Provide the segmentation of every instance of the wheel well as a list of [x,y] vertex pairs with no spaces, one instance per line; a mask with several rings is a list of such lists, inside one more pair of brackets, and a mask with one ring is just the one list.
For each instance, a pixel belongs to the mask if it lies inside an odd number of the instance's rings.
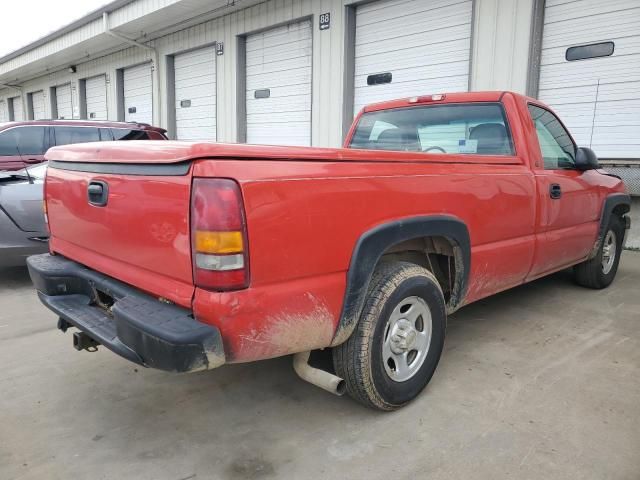
[[426,236],[405,241],[394,245],[386,249],[378,262],[404,261],[420,265],[434,274],[442,289],[449,312],[455,310],[460,302],[463,264],[460,248],[449,238],[441,236]]
[[613,208],[613,214],[618,216],[621,217],[623,216],[630,211],[630,206],[626,204],[620,204]]

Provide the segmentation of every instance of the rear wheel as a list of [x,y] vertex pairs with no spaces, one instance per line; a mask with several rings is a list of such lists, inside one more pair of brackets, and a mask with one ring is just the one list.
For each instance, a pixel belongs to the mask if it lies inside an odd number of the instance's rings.
[[367,298],[356,329],[347,341],[333,350],[334,365],[337,374],[345,380],[348,392],[354,399],[367,406],[382,410],[392,410],[400,407],[412,400],[424,389],[435,371],[443,348],[446,324],[446,311],[442,291],[435,277],[425,268],[406,262],[382,263],[374,274],[368,292]]
[[625,228],[623,221],[619,216],[613,215],[606,230],[597,254],[591,259],[584,262],[574,267],[574,276],[578,284],[589,288],[600,289],[605,288],[612,283],[616,275],[623,247],[624,232]]

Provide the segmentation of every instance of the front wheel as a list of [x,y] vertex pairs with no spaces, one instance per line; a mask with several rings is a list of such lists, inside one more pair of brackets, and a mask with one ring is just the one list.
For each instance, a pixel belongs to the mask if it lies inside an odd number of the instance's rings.
[[623,244],[625,229],[623,220],[620,216],[613,215],[606,230],[602,241],[597,253],[593,258],[582,263],[574,267],[574,275],[577,283],[582,286],[595,289],[600,289],[608,287],[613,281],[617,272],[621,254],[623,249]]
[[435,371],[443,348],[446,324],[446,310],[442,291],[435,277],[425,268],[406,262],[382,263],[374,274],[368,291],[367,298],[356,329],[346,342],[334,348],[333,356],[336,373],[345,380],[348,393],[357,401],[367,406],[382,410],[394,410],[411,401],[425,388]]

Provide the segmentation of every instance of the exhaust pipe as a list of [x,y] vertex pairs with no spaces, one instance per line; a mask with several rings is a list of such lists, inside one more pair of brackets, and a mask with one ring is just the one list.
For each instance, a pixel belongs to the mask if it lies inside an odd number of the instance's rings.
[[343,379],[326,371],[310,366],[308,363],[310,355],[310,351],[293,354],[293,368],[300,378],[329,392],[336,395],[341,396],[346,392],[346,385]]

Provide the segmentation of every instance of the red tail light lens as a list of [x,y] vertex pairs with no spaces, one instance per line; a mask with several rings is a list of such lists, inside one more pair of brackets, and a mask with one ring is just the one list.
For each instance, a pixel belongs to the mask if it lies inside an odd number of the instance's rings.
[[247,288],[249,281],[249,271],[246,226],[242,198],[239,186],[235,181],[228,179],[213,179],[197,178],[193,180],[191,208],[191,239],[194,282],[197,287],[213,290],[229,290]]

